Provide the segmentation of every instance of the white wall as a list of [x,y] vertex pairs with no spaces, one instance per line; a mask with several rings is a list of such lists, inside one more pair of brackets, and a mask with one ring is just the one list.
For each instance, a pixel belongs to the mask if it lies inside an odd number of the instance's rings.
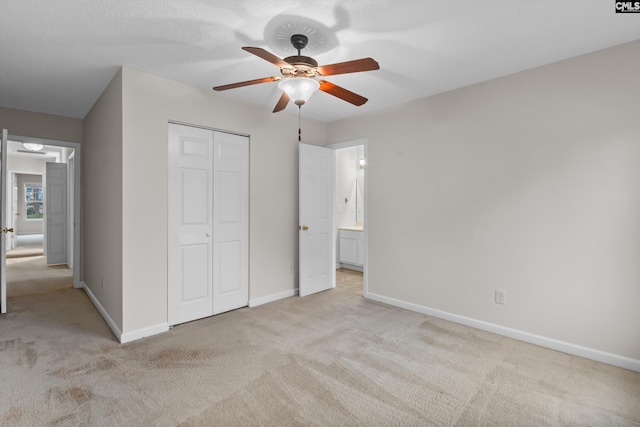
[[80,143],[82,142],[83,120],[54,115],[0,107],[0,129],[7,128],[10,134],[15,135],[47,139]]
[[346,147],[348,148],[339,149],[335,151],[336,159],[336,219],[337,227],[356,226],[356,181],[358,177],[358,170],[357,166],[358,160],[358,147]]
[[[90,291],[97,299],[116,326],[122,331],[123,327],[123,246],[122,193],[123,189],[122,146],[122,76],[119,72],[108,86],[84,119],[84,134],[82,166],[82,196],[83,208],[82,215],[83,237],[83,280]],[[145,237],[153,242],[153,234]],[[144,312],[144,303],[137,309]]]
[[[293,291],[297,285],[298,199],[297,194],[298,116],[283,112],[274,115],[269,108],[235,101],[209,89],[197,88],[124,67],[122,71],[123,97],[122,182],[123,332],[132,333],[167,322],[167,132],[169,120],[203,126],[250,135],[250,300]],[[326,125],[303,118],[303,142],[322,145],[326,142]]]
[[[332,123],[328,130],[330,143],[368,137],[368,167],[369,292],[378,295],[640,361],[640,167],[640,84],[640,41],[601,51],[373,113]],[[494,304],[494,290],[499,288],[507,291],[507,306]]]
[[360,161],[364,159],[364,145],[356,146],[356,175],[357,179],[356,194],[356,225],[363,225],[364,223],[365,190],[365,181],[364,174],[365,168],[360,166]]

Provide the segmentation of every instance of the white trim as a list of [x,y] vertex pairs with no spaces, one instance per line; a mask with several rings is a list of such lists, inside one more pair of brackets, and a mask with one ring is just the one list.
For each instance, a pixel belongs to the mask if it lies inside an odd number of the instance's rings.
[[351,140],[333,144],[327,145],[328,148],[332,148],[334,150],[345,148],[349,148],[354,146],[365,145],[367,144],[368,140],[366,137],[362,137],[364,138],[360,138],[353,140]]
[[140,329],[122,334],[120,340],[122,344],[126,343],[143,338],[159,334],[165,332],[169,331],[169,325],[166,321],[165,323],[163,323]]
[[372,293],[368,293],[364,296],[369,299],[405,309],[479,329],[518,340],[589,359],[634,371],[640,372],[640,360],[630,358],[550,338],[490,323],[419,305]]
[[84,281],[81,282],[81,286],[98,311],[104,319],[120,343],[124,344],[138,339],[158,334],[169,330],[169,326],[168,323],[164,323],[140,329],[132,332],[122,333],[120,329]]
[[249,301],[249,306],[250,308],[273,302],[279,300],[298,295],[300,289],[296,288],[295,289],[289,290],[274,294],[259,298],[255,299]]
[[336,269],[341,268],[355,271],[364,272],[364,268],[362,265],[358,265],[346,263],[342,262],[337,264]]
[[82,280],[81,285],[87,295],[98,311],[104,319],[118,340],[120,341],[122,334],[120,329],[115,322],[110,316],[106,310],[92,292],[86,283]]

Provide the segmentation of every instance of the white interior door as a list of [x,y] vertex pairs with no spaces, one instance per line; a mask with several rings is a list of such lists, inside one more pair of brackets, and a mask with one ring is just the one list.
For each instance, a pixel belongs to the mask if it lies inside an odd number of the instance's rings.
[[249,202],[248,163],[249,142],[247,137],[228,133],[214,132],[214,251],[214,270],[213,315],[248,305],[248,207]]
[[168,270],[169,287],[168,292],[168,319],[170,326],[212,315],[213,298],[212,285],[212,252],[213,162],[213,133],[209,130],[179,125],[169,124],[169,160],[168,177],[169,181],[168,242],[169,257]]
[[5,230],[6,216],[6,206],[7,162],[7,147],[8,131],[3,128],[0,146],[0,228],[2,229],[0,232],[0,313],[7,313],[6,298],[6,234]]
[[169,124],[169,204],[168,219],[169,225],[168,318],[170,326],[243,307],[248,305],[249,205],[249,141],[246,137],[176,124]]
[[332,213],[333,201],[333,151],[328,148],[304,144],[299,144],[299,291],[300,297],[329,289],[333,286],[335,274],[333,254],[333,217]]
[[45,213],[46,257],[48,265],[67,264],[67,241],[68,237],[67,232],[68,213],[67,190],[67,165],[64,163],[55,163],[47,162],[46,166],[44,203],[45,207]]

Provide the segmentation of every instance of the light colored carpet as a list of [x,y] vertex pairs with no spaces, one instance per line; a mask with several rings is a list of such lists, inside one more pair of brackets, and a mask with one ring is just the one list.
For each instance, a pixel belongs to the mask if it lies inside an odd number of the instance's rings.
[[531,345],[430,317],[368,301],[351,290],[339,288],[303,298],[294,297],[250,309],[242,309],[176,327],[165,333],[120,346],[82,290],[72,289],[9,298],[9,313],[0,318],[0,426],[55,425],[254,426],[383,426],[452,425],[555,426],[566,425],[621,426],[640,425],[640,374]]
[[7,259],[7,296],[12,297],[34,293],[50,292],[55,290],[69,288],[73,287],[73,271],[62,265],[51,266],[47,266],[44,256],[32,256],[30,257],[22,257]]
[[29,257],[43,255],[43,234],[36,234],[34,235],[20,235],[16,236],[16,246],[13,250],[8,250],[6,255],[7,259],[23,257]]

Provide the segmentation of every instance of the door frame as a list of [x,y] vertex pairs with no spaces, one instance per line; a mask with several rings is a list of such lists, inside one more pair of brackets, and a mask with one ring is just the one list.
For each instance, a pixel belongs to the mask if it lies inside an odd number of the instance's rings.
[[72,142],[16,135],[9,133],[9,138],[13,141],[23,142],[23,140],[29,140],[29,142],[37,142],[48,145],[66,148],[70,148],[74,150],[73,174],[74,179],[73,186],[73,197],[74,201],[73,212],[73,224],[69,224],[69,229],[73,229],[73,255],[72,259],[73,283],[73,288],[83,288],[80,278],[80,259],[81,255],[80,250],[81,234],[82,230],[81,205],[81,162],[82,158],[81,151],[81,144],[76,142]]
[[[337,253],[335,243],[338,236],[337,222],[336,185],[336,176],[337,171],[336,162],[336,150],[359,146],[364,146],[364,158],[365,162],[364,175],[364,202],[363,215],[364,251],[363,282],[363,296],[367,299],[369,294],[368,289],[368,232],[369,228],[368,213],[368,190],[369,186],[368,179],[368,169],[370,166],[368,160],[368,138],[361,138],[328,145],[327,147],[333,149],[334,174],[333,197],[333,221],[334,225],[333,248],[333,258],[335,261]],[[333,286],[336,286],[334,273],[334,281]]]

